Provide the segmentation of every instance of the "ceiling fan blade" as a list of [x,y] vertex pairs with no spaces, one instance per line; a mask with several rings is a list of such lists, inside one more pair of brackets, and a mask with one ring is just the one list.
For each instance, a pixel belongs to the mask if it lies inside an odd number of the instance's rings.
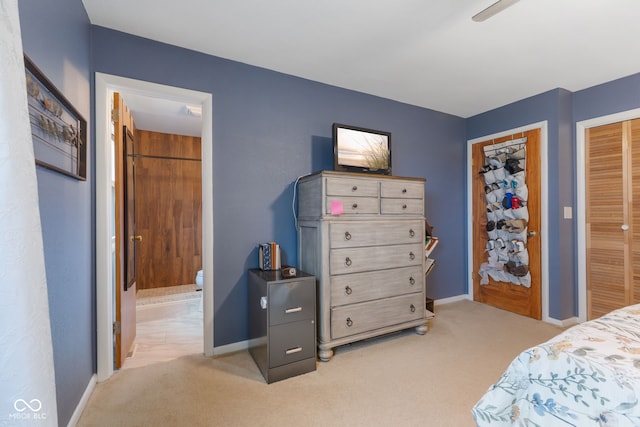
[[516,2],[520,0],[499,0],[477,14],[472,17],[472,20],[476,22],[482,22],[497,14],[502,11],[516,3]]

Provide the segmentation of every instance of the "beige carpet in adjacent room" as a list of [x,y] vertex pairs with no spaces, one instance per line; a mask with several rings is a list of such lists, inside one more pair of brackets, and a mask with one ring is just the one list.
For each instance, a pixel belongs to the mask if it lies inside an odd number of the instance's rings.
[[499,377],[513,358],[524,349],[548,339],[560,332],[561,328],[467,300],[436,306],[436,316],[424,337],[408,331],[337,348],[335,356],[330,362],[318,364],[315,372],[267,385],[247,351],[211,358],[194,355],[159,364],[117,372],[107,381],[97,384],[78,425],[83,426],[405,426],[463,427],[475,425],[470,409]]

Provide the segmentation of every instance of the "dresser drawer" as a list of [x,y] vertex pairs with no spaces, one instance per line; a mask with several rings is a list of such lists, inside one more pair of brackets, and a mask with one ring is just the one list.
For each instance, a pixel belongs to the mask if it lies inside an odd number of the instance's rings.
[[379,196],[379,184],[378,180],[368,179],[346,178],[342,177],[326,177],[326,195],[331,196],[344,196],[377,197]]
[[337,248],[367,246],[414,243],[423,241],[423,220],[407,220],[403,221],[364,221],[332,222],[330,225],[330,244],[332,248]]
[[412,199],[390,198],[381,199],[381,214],[386,215],[418,215],[422,216],[424,211],[424,203],[422,199]]
[[307,319],[313,319],[315,316],[315,287],[307,281],[286,281],[284,282],[272,283],[269,287],[269,325],[275,325]]
[[332,307],[389,297],[422,291],[424,284],[424,278],[422,266],[415,266],[395,269],[345,275],[331,276],[331,305]]
[[417,243],[415,244],[397,245],[351,248],[331,249],[329,257],[331,275],[345,274],[409,266],[422,265],[424,257],[424,243]]
[[425,314],[425,302],[423,293],[417,293],[397,297],[332,308],[331,313],[331,338],[335,339],[373,330],[413,320],[424,318]]
[[308,358],[314,358],[316,342],[315,337],[315,330],[316,326],[314,321],[310,319],[276,326],[270,328],[269,337],[269,367],[271,368],[294,362]]
[[327,197],[326,210],[325,214],[330,215],[334,214],[332,207],[333,203],[338,203],[342,205],[342,214],[378,214],[380,210],[380,203],[378,198],[362,197],[331,196]]
[[424,199],[424,181],[415,181],[389,180],[383,180],[381,183],[381,197],[386,198],[401,198]]

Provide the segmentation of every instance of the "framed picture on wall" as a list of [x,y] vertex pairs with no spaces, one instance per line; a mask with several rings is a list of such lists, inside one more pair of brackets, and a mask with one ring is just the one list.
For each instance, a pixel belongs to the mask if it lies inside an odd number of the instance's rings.
[[55,171],[80,180],[86,180],[87,126],[86,121],[66,98],[57,89],[26,55],[24,55],[28,104],[29,114],[36,164]]

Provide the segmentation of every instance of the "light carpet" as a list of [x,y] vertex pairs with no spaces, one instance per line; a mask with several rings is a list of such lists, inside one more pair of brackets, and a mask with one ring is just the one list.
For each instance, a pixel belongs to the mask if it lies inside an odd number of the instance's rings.
[[194,355],[159,364],[117,372],[107,381],[97,384],[78,425],[83,426],[401,426],[475,426],[470,409],[499,377],[513,358],[523,350],[548,339],[560,332],[562,328],[467,300],[436,306],[436,318],[431,322],[428,333],[422,336],[406,331],[337,348],[334,358],[329,362],[318,362],[316,371],[267,385],[248,352],[244,351],[214,358]]

